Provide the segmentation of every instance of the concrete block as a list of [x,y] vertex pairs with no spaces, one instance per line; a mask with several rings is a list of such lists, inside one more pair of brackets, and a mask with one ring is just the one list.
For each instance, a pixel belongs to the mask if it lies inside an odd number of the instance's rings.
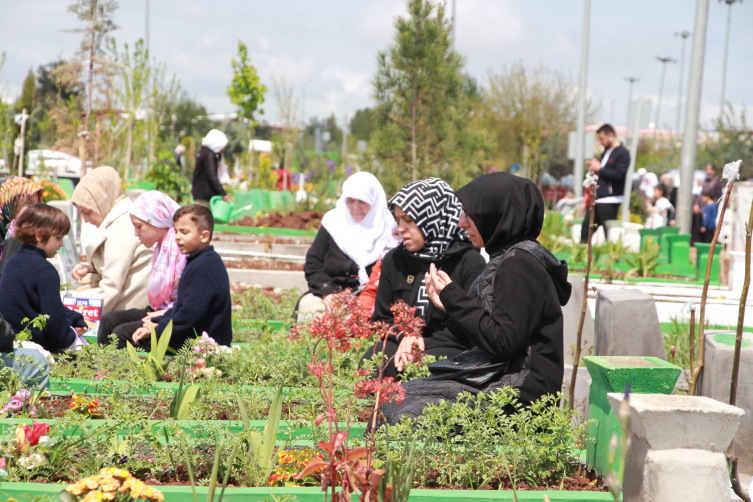
[[596,421],[588,427],[588,437],[595,439],[587,444],[587,464],[601,475],[605,475],[608,470],[608,447],[613,433],[621,434],[620,427],[607,397],[607,393],[624,392],[629,383],[633,392],[651,394],[671,394],[682,369],[675,365],[654,357],[606,357],[588,356],[583,358],[592,380],[590,388],[588,418]]
[[257,284],[261,286],[272,286],[276,288],[289,289],[297,288],[302,292],[308,291],[308,286],[303,271],[297,271],[264,270],[256,269],[236,269],[228,268],[227,271],[231,282],[244,282],[248,284]]
[[[579,412],[584,420],[588,420],[588,412],[589,396],[592,379],[586,367],[582,365],[578,369],[576,381],[575,395],[574,396],[575,404],[574,408]],[[564,371],[562,387],[562,393],[569,397],[571,380],[572,378],[573,365],[566,363],[564,366]]]
[[311,246],[307,244],[292,244],[274,243],[268,251],[264,243],[242,242],[222,241],[212,242],[216,250],[244,251],[262,253],[267,253],[281,255],[305,256]]
[[[739,460],[740,471],[744,473],[750,473],[753,468],[753,335],[749,333],[743,333],[738,384],[736,399],[736,405],[744,410],[745,414],[734,438],[734,454]],[[705,361],[702,382],[701,394],[725,403],[729,402],[735,339],[736,335],[734,331],[707,331],[705,338]]]
[[[565,363],[574,363],[578,327],[580,319],[584,292],[584,277],[580,275],[569,275],[568,280],[572,286],[572,293],[568,302],[562,309],[563,313],[563,344]],[[593,317],[590,306],[587,307],[581,341],[581,356],[594,355],[594,345],[595,341]]]
[[648,294],[638,289],[618,289],[598,292],[596,300],[596,332],[595,353],[599,356],[646,356],[655,357],[666,360],[666,351],[654,299]]
[[[630,415],[630,429],[633,435],[631,447],[626,456],[623,496],[624,502],[648,502],[668,500],[679,500],[697,502],[728,500],[730,492],[730,484],[725,452],[737,429],[744,411],[739,408],[702,396],[675,396],[631,394],[629,403]],[[614,412],[618,412],[624,398],[624,393],[609,393],[608,398]]]

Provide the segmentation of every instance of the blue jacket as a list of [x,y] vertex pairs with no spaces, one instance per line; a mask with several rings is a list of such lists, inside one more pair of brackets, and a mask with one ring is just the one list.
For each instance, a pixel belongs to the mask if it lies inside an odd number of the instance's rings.
[[701,226],[705,228],[707,232],[710,231],[714,231],[716,228],[716,221],[718,209],[716,203],[712,202],[705,205],[703,221]]
[[232,339],[232,309],[229,279],[226,268],[219,254],[215,252],[212,246],[208,246],[187,257],[187,263],[178,285],[178,298],[173,307],[162,316],[154,320],[158,325],[154,332],[160,337],[170,320],[174,321],[169,345],[176,350],[180,349],[188,339],[200,336],[205,331],[220,345],[230,346]]
[[24,244],[18,252],[9,259],[0,279],[0,312],[17,333],[26,327],[23,318],[31,320],[42,314],[49,316],[44,329],[31,328],[32,340],[51,352],[61,351],[74,343],[77,334],[70,327],[87,327],[82,315],[65,307],[61,300],[59,274],[53,265],[47,261],[45,252],[40,248]]

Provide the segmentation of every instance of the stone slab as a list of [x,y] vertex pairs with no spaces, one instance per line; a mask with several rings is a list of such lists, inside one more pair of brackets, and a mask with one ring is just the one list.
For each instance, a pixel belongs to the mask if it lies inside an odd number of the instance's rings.
[[305,278],[304,272],[300,271],[258,270],[260,269],[237,269],[227,268],[229,278],[231,282],[244,282],[251,285],[272,286],[276,288],[289,289],[297,288],[301,293],[308,290],[308,285]]
[[[583,420],[588,420],[588,410],[589,396],[592,379],[586,367],[582,365],[579,366],[576,380],[575,399],[575,408],[581,415]],[[566,363],[564,369],[562,391],[564,395],[569,396],[571,378],[572,376],[573,365]]]
[[655,357],[666,360],[666,351],[657,312],[655,300],[648,294],[636,288],[629,288],[617,290],[605,291],[598,291],[596,300],[595,353],[599,356],[646,356]]
[[[736,332],[732,331],[708,331],[705,337],[705,363],[702,378],[701,394],[725,403],[729,401]],[[739,458],[739,467],[742,473],[750,473],[753,469],[753,336],[749,333],[743,333],[736,403],[745,413],[734,439],[734,455]]]
[[[570,363],[574,362],[577,334],[582,308],[582,304],[584,291],[584,277],[580,275],[568,275],[568,281],[572,286],[572,294],[567,304],[562,308],[563,316],[563,346],[565,362]],[[581,341],[581,356],[590,355],[594,355],[595,331],[592,312],[590,306],[587,307]]]
[[264,243],[243,242],[221,241],[213,241],[213,246],[217,249],[236,251],[244,251],[262,253],[267,253],[281,255],[305,256],[311,245],[305,244],[291,244],[275,243],[268,250]]
[[[624,392],[629,383],[631,387],[631,392],[649,394],[671,394],[682,369],[675,365],[654,357],[608,357],[588,356],[583,358],[592,380],[590,388],[588,417],[596,422],[588,426],[588,437],[595,439],[587,445],[587,464],[600,474],[605,475],[608,469],[608,446],[613,433],[621,434],[618,422],[607,397],[607,393]],[[642,359],[651,365],[636,364],[635,359]]]

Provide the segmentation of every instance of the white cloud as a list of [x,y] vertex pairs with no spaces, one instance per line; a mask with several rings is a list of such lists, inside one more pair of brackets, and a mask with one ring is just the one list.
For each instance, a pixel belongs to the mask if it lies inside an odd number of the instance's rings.
[[[497,50],[522,42],[526,33],[526,19],[519,9],[519,4],[509,0],[464,0],[457,3],[456,21],[457,39],[457,47],[462,50],[468,49]],[[452,15],[451,9],[448,5],[448,18]]]

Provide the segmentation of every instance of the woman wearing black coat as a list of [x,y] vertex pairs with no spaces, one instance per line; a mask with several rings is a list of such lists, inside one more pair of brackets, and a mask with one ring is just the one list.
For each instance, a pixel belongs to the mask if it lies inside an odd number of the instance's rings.
[[197,154],[196,163],[192,180],[192,193],[195,203],[209,207],[209,201],[214,196],[222,196],[224,200],[229,201],[229,197],[222,186],[219,180],[219,168],[222,161],[222,154],[228,143],[228,139],[226,135],[217,129],[213,129],[202,139],[202,146],[200,150]]
[[485,248],[491,259],[467,292],[446,273],[432,265],[429,276],[428,292],[433,304],[446,312],[454,333],[475,349],[473,353],[482,353],[496,369],[485,383],[477,386],[470,384],[468,378],[454,377],[447,379],[418,379],[403,384],[407,395],[400,405],[386,404],[382,409],[387,421],[394,425],[402,416],[418,417],[427,405],[442,400],[452,401],[463,391],[474,393],[511,387],[519,393],[519,401],[525,405],[560,390],[564,368],[563,347],[563,320],[561,306],[567,303],[571,290],[567,277],[567,264],[558,260],[537,242],[544,216],[544,202],[540,191],[531,181],[505,173],[493,173],[481,176],[456,192],[466,212],[460,223],[474,244]]
[[374,352],[381,353],[384,347],[384,360],[389,362],[385,369],[384,376],[397,377],[411,358],[412,347],[417,346],[429,355],[451,357],[469,348],[467,341],[456,336],[447,326],[448,318],[445,312],[431,304],[426,291],[425,277],[431,263],[436,263],[462,288],[467,290],[484,268],[485,262],[464,231],[459,225],[462,208],[451,187],[445,182],[435,177],[410,183],[402,188],[390,201],[389,206],[398,224],[398,230],[404,242],[386,255],[382,261],[382,267],[372,320],[392,323],[393,317],[390,308],[399,299],[416,308],[416,312],[425,322],[422,338],[390,337],[370,348],[363,359],[372,359]]

